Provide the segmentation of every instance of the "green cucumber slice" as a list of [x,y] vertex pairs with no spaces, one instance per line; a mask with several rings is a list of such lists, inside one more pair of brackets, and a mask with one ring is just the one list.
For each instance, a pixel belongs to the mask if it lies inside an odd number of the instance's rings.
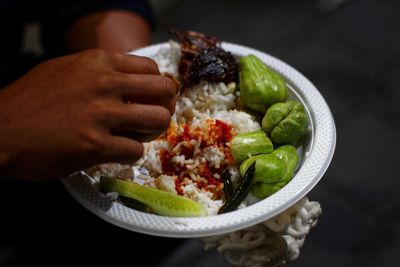
[[147,205],[153,210],[155,214],[166,216],[179,217],[194,217],[207,216],[207,210],[200,204],[190,199],[164,191],[130,182],[108,177],[100,177],[100,190],[104,192],[116,192],[121,196],[134,199]]

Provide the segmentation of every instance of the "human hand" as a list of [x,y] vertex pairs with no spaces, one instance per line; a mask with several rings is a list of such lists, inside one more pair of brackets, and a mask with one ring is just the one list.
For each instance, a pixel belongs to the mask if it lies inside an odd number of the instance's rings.
[[148,141],[162,133],[169,125],[170,117],[174,112],[177,86],[170,78],[160,76],[156,63],[147,58],[107,52],[100,50],[89,50],[84,52],[48,61],[37,66],[17,81],[0,91],[0,169],[3,177],[44,180],[63,177],[75,171],[106,162],[132,163],[141,157],[143,150],[141,142]]

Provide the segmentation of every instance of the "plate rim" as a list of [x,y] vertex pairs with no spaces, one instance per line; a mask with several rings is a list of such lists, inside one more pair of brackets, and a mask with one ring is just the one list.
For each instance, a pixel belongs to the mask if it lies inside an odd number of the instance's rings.
[[[131,209],[117,202],[112,202],[92,186],[83,178],[82,174],[71,177],[65,178],[62,181],[66,189],[80,204],[93,213],[108,222],[131,231],[158,236],[180,238],[195,238],[221,234],[243,229],[259,223],[275,216],[293,205],[311,191],[324,175],[333,157],[336,145],[336,129],[334,119],[327,103],[316,87],[301,73],[293,67],[281,60],[265,52],[242,45],[226,42],[221,42],[222,47],[234,54],[238,51],[244,51],[240,54],[254,54],[261,58],[263,62],[283,76],[288,81],[295,85],[301,92],[306,99],[309,94],[315,97],[321,108],[317,113],[307,106],[310,117],[314,119],[323,116],[326,121],[323,128],[317,120],[314,130],[310,156],[316,153],[316,146],[330,147],[327,151],[323,151],[323,159],[318,159],[319,170],[312,170],[313,177],[310,177],[308,183],[300,182],[302,188],[296,190],[296,194],[289,198],[283,196],[293,182],[301,176],[306,166],[313,164],[312,157],[308,157],[292,180],[283,188],[267,199],[277,202],[267,213],[259,210],[265,208],[266,199],[245,208],[228,213],[215,216],[194,218],[185,218],[167,217],[145,213]],[[169,42],[162,42],[141,48],[127,53],[133,55],[150,56],[163,47],[167,47]],[[329,140],[320,140],[324,134],[329,134]],[[239,218],[244,212],[247,217],[244,221]],[[229,223],[222,224],[214,222],[223,220]],[[207,226],[193,228],[193,224]],[[156,228],[149,225],[157,225],[160,227]],[[286,199],[283,203],[281,198]],[[127,215],[129,218],[120,215]],[[212,227],[208,226],[212,222]]]

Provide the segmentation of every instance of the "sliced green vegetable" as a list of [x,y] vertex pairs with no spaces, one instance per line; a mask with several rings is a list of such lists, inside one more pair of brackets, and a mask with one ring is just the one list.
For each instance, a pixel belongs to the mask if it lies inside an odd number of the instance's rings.
[[239,171],[242,177],[244,176],[248,169],[253,163],[260,158],[265,156],[267,154],[262,154],[258,155],[251,157],[241,163]]
[[287,171],[287,162],[278,157],[274,154],[261,154],[263,155],[258,155],[250,158],[243,162],[240,167],[240,172],[241,174],[246,172],[248,168],[251,164],[255,163],[255,174],[252,182],[260,182],[272,184],[276,183],[281,182]]
[[273,149],[273,145],[271,141],[267,136],[266,133],[261,130],[254,131],[240,134],[239,134],[234,137],[231,141],[230,146],[231,152],[235,160],[239,163],[250,157],[255,155],[260,154],[270,153]]
[[251,190],[253,195],[256,196],[258,196],[258,198],[264,198],[271,195],[275,193],[285,186],[288,183],[284,182],[280,182],[280,183],[271,184],[263,183],[257,184],[257,186],[253,186]]
[[[269,154],[265,155],[260,155],[255,161],[255,172],[253,180],[253,184],[251,192],[255,196],[259,198],[264,198],[276,192],[288,183],[292,179],[294,171],[298,162],[298,157],[295,146],[290,145],[286,145],[280,147]],[[247,163],[245,162],[241,164]]]
[[297,143],[307,134],[308,130],[308,119],[304,108],[302,104],[296,101],[289,101],[282,103],[277,103],[271,106],[267,111],[262,121],[262,128],[270,137],[276,144],[291,144],[295,145]]
[[244,161],[240,166],[240,174],[242,175],[247,172],[250,166],[255,165],[255,170],[253,180],[253,185],[251,191],[253,195],[259,198],[264,198],[276,192],[288,183],[292,177],[298,161],[298,157],[295,146],[290,145],[286,145],[281,147],[268,154],[263,154],[252,157]]
[[286,100],[288,96],[288,91],[284,79],[278,74],[265,65],[259,58],[254,55],[249,55],[241,58],[239,62],[239,71],[240,93],[243,100],[248,107],[253,110],[264,114],[268,107],[278,102],[282,102]]
[[134,199],[121,196],[119,196],[118,199],[122,204],[131,208],[137,210],[149,213],[154,213],[152,209],[147,205]]
[[258,160],[256,162],[255,169],[256,167],[255,175],[253,181],[255,183],[261,183],[274,184],[283,181],[286,176],[288,172],[288,166],[287,162],[276,156],[273,154],[271,155],[266,155]]
[[134,199],[151,207],[155,214],[166,216],[181,217],[192,217],[207,216],[207,210],[201,205],[193,200],[153,188],[126,181],[107,177],[101,177],[100,182],[100,190],[104,192],[116,192],[121,196]]
[[254,175],[255,168],[254,164],[250,166],[245,174],[242,179],[241,182],[230,199],[228,199],[224,205],[220,208],[219,213],[224,213],[232,211],[236,209],[239,205],[246,197],[249,193],[251,188],[252,183],[252,179]]

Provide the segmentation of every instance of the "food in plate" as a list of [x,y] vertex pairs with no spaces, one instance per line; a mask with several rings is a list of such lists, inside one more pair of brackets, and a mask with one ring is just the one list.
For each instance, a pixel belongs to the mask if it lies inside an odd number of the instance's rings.
[[285,186],[292,178],[299,161],[295,146],[300,146],[302,138],[308,133],[308,123],[307,116],[301,103],[293,100],[288,101],[288,89],[283,78],[267,66],[254,55],[247,55],[239,59],[222,48],[217,38],[200,33],[193,32],[173,31],[179,42],[171,41],[157,52],[153,58],[157,63],[161,72],[179,81],[181,89],[177,98],[176,109],[167,131],[155,140],[144,144],[145,149],[143,157],[138,161],[129,165],[122,165],[113,163],[98,165],[86,171],[97,180],[100,188],[104,193],[117,192],[119,196],[118,200],[127,205],[126,198],[133,198],[137,209],[136,200],[146,206],[145,211],[167,216],[210,216],[244,207],[269,196]]
[[284,79],[277,73],[272,70],[261,61],[260,59],[253,55],[249,55],[241,58],[239,62],[240,66],[240,88],[241,96],[243,100],[249,108],[261,113],[265,113],[266,109],[273,104],[285,101],[288,96],[288,90]]
[[276,103],[269,107],[262,120],[262,129],[270,136],[274,143],[279,144],[295,144],[302,140],[307,133],[308,129],[308,119],[303,106],[299,102],[295,101],[288,101],[286,102],[282,102]]
[[193,201],[188,198],[181,197],[175,194],[153,188],[122,180],[108,177],[101,177],[99,188],[103,191],[113,192],[117,192],[121,197],[130,198],[150,207],[149,212],[154,212],[161,215],[164,215],[180,217],[193,216],[203,216],[207,215],[207,212],[203,206],[198,203]]

